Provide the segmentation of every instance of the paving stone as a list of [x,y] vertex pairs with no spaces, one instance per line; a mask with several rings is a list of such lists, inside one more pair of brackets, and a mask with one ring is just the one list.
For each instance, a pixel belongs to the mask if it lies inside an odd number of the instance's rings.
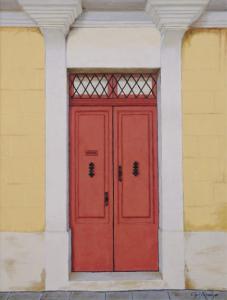
[[69,300],[105,300],[105,293],[103,292],[72,292],[70,295]]
[[203,295],[200,291],[187,290],[184,290],[180,291],[168,291],[169,297],[169,299],[174,300],[194,300],[192,299],[200,300],[204,300]]
[[9,293],[8,298],[5,299],[10,300],[40,300],[41,296],[41,293],[39,293],[33,292],[35,293],[27,292],[17,292],[13,293]]
[[204,292],[205,298],[207,300],[227,300],[227,291],[222,291],[224,292],[218,291],[206,291],[208,292]]
[[70,292],[66,292],[60,291],[62,292],[47,292],[43,293],[43,294],[40,300],[68,300],[70,295]]
[[132,293],[130,292],[110,292],[106,293],[106,300],[132,300]]
[[227,300],[227,293],[218,292],[214,291],[203,291],[184,290],[180,291],[169,291],[169,298],[172,300],[214,300]]
[[141,291],[136,292],[133,292],[133,300],[169,300],[169,297],[167,291]]
[[4,293],[0,292],[0,300],[7,300],[8,295],[10,294],[8,293]]

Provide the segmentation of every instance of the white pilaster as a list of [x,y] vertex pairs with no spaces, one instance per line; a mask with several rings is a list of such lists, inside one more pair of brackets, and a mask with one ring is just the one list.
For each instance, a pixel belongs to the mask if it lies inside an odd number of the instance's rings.
[[68,214],[67,208],[68,204],[67,198],[68,194],[68,146],[68,107],[67,84],[66,61],[65,38],[64,34],[60,30],[47,29],[43,30],[45,41],[46,76],[46,138],[46,165],[46,231],[66,231],[68,227],[68,222],[67,218]]
[[184,278],[184,244],[183,211],[183,190],[182,157],[182,128],[181,95],[181,44],[184,30],[170,30],[164,32],[162,36],[161,47],[161,71],[158,86],[158,121],[159,161],[159,194],[160,216],[159,230],[160,250],[160,267],[163,278],[169,287],[174,288],[184,288],[185,281]]
[[162,199],[161,204],[161,212],[160,229],[166,231],[183,231],[183,195],[182,158],[182,122],[181,99],[181,44],[184,31],[180,30],[170,31],[165,32],[162,36],[161,47],[161,79],[160,92],[158,105],[159,115],[159,146],[160,188],[160,195]]
[[160,269],[164,280],[168,287],[180,289],[185,288],[185,281],[184,266],[185,262],[184,253],[184,237],[183,186],[183,167],[182,144],[182,123],[181,90],[181,56],[182,40],[184,33],[191,24],[201,15],[209,0],[148,0],[146,10],[160,31],[162,36],[161,45],[161,65],[160,76],[158,86],[158,115],[159,167],[159,196],[160,214],[159,235]]
[[44,36],[45,42],[46,99],[46,221],[45,244],[45,272],[46,276],[45,283],[46,290],[54,290],[66,285],[69,279],[70,267],[70,237],[68,217],[68,103],[67,80],[66,51],[66,42],[65,38],[71,25],[75,19],[81,12],[81,0],[19,0],[19,2],[25,10],[40,28]]
[[57,29],[42,29],[45,41],[46,77],[46,170],[46,240],[45,244],[46,250],[46,289],[50,290],[55,289],[66,283],[70,272],[68,260],[69,252],[68,214],[68,106],[67,83],[65,37],[62,31]]

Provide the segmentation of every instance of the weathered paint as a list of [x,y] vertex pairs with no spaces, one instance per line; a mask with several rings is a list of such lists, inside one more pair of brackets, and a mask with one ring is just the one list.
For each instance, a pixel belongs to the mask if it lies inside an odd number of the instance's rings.
[[0,279],[0,291],[13,290],[36,291],[45,290],[45,281],[44,258],[44,233],[6,233],[0,232]]
[[0,28],[0,63],[1,67],[0,86],[0,166],[0,231],[22,231],[26,232],[43,231],[44,227],[44,119],[44,45],[43,38],[39,30],[30,28]]
[[219,290],[226,289],[227,277],[227,264],[226,260],[227,250],[227,233],[221,232],[195,232],[191,233],[187,232],[185,235],[185,275],[186,279],[185,281],[187,289],[204,289]]
[[184,166],[184,205],[185,231],[227,231],[227,100],[227,86],[226,82],[227,74],[227,29],[193,29],[186,33],[183,44],[182,80],[183,98],[183,144]]

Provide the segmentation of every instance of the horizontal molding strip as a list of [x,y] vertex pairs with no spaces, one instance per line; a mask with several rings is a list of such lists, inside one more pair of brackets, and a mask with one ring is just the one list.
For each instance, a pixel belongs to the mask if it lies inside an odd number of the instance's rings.
[[193,23],[191,27],[204,28],[223,28],[227,27],[227,11],[210,11],[205,13],[194,23]]
[[20,12],[1,12],[0,10],[0,27],[38,27],[38,26],[26,13],[22,11]]
[[92,12],[85,12],[73,23],[72,27],[90,28],[101,27],[155,27],[154,23],[152,21],[151,17],[148,15],[143,11],[130,11],[126,12],[120,11],[122,12],[106,11],[94,11]]
[[[73,23],[71,27],[78,28],[113,27],[155,27],[150,17],[146,13],[141,11],[121,12],[115,12],[96,11],[92,12],[85,12]],[[191,25],[191,27],[196,28],[227,28],[227,11],[210,11],[204,13],[196,22]],[[3,12],[3,10],[0,14],[0,27],[39,27],[25,12]]]

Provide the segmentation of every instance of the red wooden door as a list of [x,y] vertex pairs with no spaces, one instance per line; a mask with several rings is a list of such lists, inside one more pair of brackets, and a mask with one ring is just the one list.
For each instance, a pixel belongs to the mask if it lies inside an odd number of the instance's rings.
[[158,262],[157,211],[157,160],[156,109],[153,107],[124,107],[120,108],[114,108],[114,157],[115,175],[114,179],[115,185],[114,194],[115,198],[114,211],[114,261],[115,271],[139,271],[158,270]]
[[112,184],[113,180],[112,161],[112,108],[88,107],[72,107],[70,111],[70,189],[72,241],[72,271],[113,271],[113,189]]
[[157,189],[157,142],[156,107],[97,107],[71,107],[70,118],[70,190],[71,214],[73,271],[139,271],[158,270],[158,238],[157,234],[158,224]]

